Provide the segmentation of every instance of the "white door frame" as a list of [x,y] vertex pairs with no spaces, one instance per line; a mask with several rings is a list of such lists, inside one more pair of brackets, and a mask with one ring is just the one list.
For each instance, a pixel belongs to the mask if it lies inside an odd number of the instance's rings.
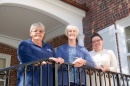
[[121,64],[122,72],[124,74],[130,74],[128,64],[128,60],[127,53],[128,55],[127,50],[126,39],[125,34],[125,30],[124,29],[129,26],[130,26],[130,16],[126,17],[120,20],[115,23],[117,31],[117,35],[118,41],[117,39],[118,42],[119,52]]

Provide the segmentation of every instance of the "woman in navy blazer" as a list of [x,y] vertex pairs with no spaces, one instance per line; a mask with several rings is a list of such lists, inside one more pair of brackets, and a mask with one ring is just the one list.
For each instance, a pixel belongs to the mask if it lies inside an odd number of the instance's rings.
[[[87,49],[84,47],[77,44],[76,39],[79,33],[79,30],[77,26],[73,25],[68,25],[65,30],[65,34],[68,38],[68,43],[60,46],[58,47],[56,53],[56,57],[58,57],[64,59],[64,62],[66,62],[74,64],[74,67],[80,67],[84,65],[91,66],[89,67],[94,67],[95,65],[89,54]],[[59,78],[58,76],[59,82],[58,81],[59,85],[60,86],[67,86],[69,85],[68,83],[68,79],[70,80],[70,86],[80,86],[79,83],[79,76],[80,75],[76,74],[76,80],[74,80],[74,71],[78,70],[76,69],[78,68],[74,68],[70,73],[70,78],[67,77],[67,73],[66,69],[67,69],[65,65],[60,66],[63,68],[59,68]],[[83,72],[82,75],[82,86],[85,86],[85,76]]]
[[[18,60],[20,61],[20,65],[21,64],[29,62],[38,60],[46,58],[54,57],[55,57],[55,52],[53,48],[50,44],[43,42],[43,38],[45,34],[45,27],[42,23],[38,22],[40,23],[36,23],[32,24],[31,28],[30,29],[30,33],[31,39],[25,40],[22,41],[19,45],[17,53],[18,53]],[[33,66],[28,66],[29,71],[27,71],[26,76],[26,86],[40,86],[40,70],[36,64],[34,67],[34,73],[32,67]],[[42,69],[42,84],[43,82],[42,86],[54,86],[53,74],[53,70],[52,66],[49,65],[51,64],[44,66]],[[23,68],[19,68],[18,70],[17,77],[17,85],[15,86],[23,86],[24,84],[23,85],[24,77],[24,70]],[[46,62],[42,62],[42,64],[46,64]],[[49,85],[47,82],[49,79]],[[56,60],[54,58],[52,59]],[[48,65],[49,67],[49,68],[47,67]],[[49,78],[48,76],[49,73]]]

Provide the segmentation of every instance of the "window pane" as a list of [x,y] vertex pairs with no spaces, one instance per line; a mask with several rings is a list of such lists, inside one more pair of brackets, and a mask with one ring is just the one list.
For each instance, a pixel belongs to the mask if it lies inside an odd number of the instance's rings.
[[[0,68],[5,68],[6,63],[6,59],[0,58]],[[1,85],[0,84],[0,86],[1,86]]]
[[127,44],[127,53],[130,53],[130,26],[129,26],[125,28],[125,32]]
[[4,81],[0,81],[0,86],[4,86]]
[[129,41],[128,39],[127,44],[128,53],[130,53],[130,39]]

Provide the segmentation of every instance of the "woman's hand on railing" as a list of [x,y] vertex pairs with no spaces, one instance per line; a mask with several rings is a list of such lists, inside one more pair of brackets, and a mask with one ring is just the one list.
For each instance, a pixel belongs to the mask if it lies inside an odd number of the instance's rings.
[[[48,63],[44,61],[43,60],[42,65],[46,65]],[[33,65],[35,66],[39,66],[40,64],[40,62],[39,62],[35,64]]]
[[85,60],[81,58],[77,58],[72,64],[74,64],[75,67],[80,67],[84,65],[85,63],[86,65],[86,60]]
[[44,61],[43,60],[42,65],[46,65],[48,63]]
[[110,67],[101,65],[96,67],[97,69],[101,69],[102,71],[103,72],[110,71]]
[[61,64],[64,63],[64,59],[63,59],[60,57],[56,58],[52,57],[48,58],[56,62],[57,63]]
[[58,57],[58,63],[63,64],[64,63],[64,59],[60,57]]
[[101,66],[102,73],[103,72],[110,71],[110,67],[106,66]]

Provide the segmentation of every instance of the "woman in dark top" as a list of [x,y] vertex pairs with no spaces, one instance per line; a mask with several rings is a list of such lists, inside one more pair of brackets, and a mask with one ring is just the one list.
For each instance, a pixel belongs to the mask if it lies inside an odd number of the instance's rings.
[[[38,22],[40,23],[36,23],[32,24],[32,25],[30,29],[30,33],[31,39],[25,40],[24,40],[19,44],[17,54],[18,52],[18,60],[20,61],[20,65],[21,64],[29,62],[38,60],[51,57],[55,57],[55,52],[53,48],[50,44],[43,42],[43,38],[45,34],[45,27],[42,23]],[[27,71],[26,80],[26,86],[40,86],[40,70],[39,70],[37,65],[35,65],[34,68],[34,76],[31,75],[33,75],[32,66],[28,66],[29,71]],[[49,85],[48,86],[54,86],[53,83],[53,69],[49,64],[49,78],[47,75],[47,65],[42,68],[42,80],[43,86],[47,86],[47,79],[48,77],[49,83]],[[18,70],[17,77],[17,86],[23,86],[24,76],[24,70],[23,68],[19,68]],[[46,64],[46,62],[42,62],[42,64]]]

